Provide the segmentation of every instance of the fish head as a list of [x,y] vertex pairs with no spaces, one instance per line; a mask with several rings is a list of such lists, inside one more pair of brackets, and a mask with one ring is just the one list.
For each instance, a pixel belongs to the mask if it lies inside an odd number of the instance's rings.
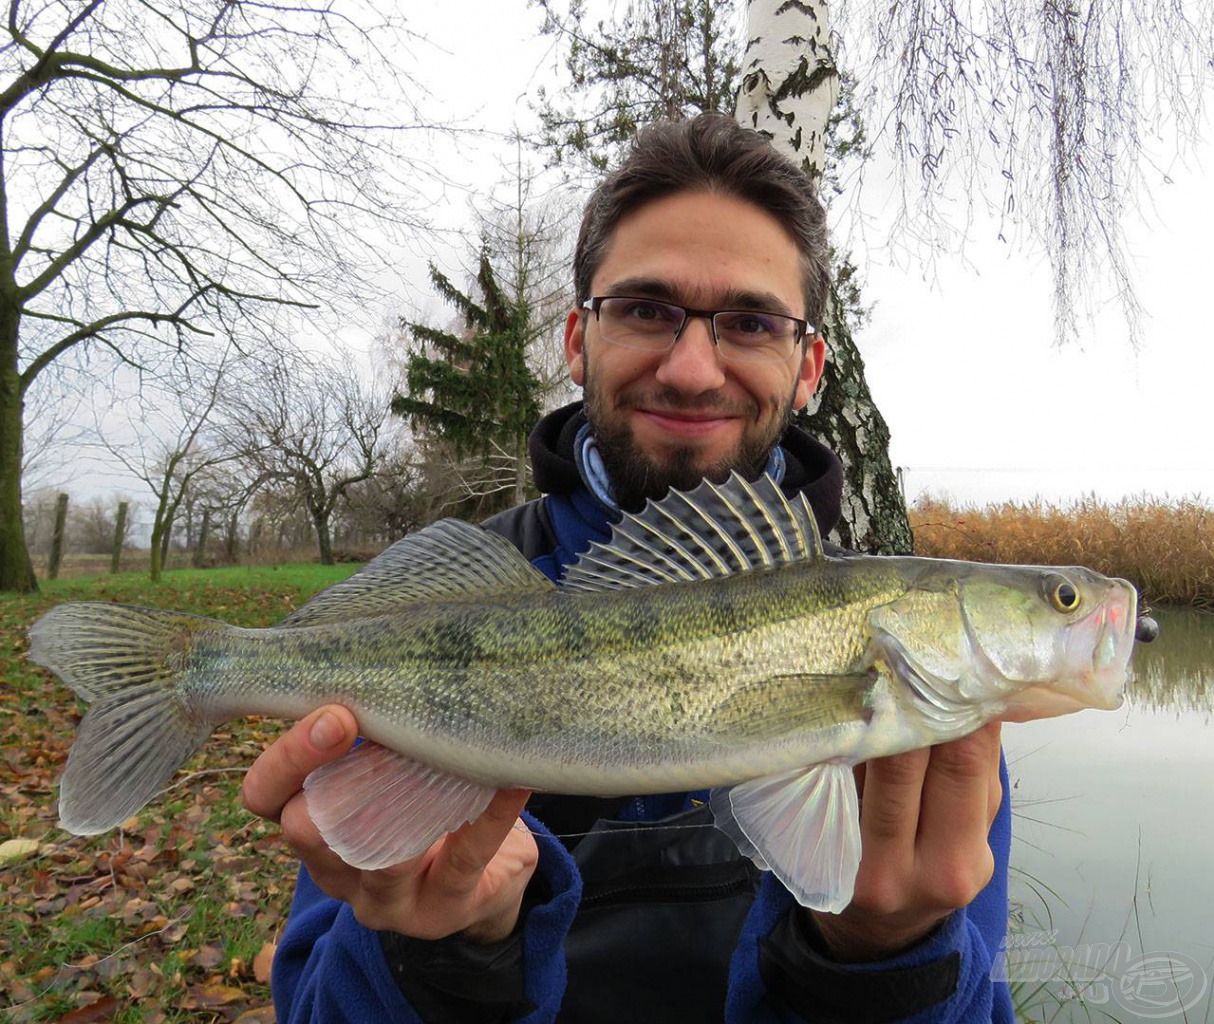
[[1086,708],[1113,710],[1121,705],[1135,638],[1138,594],[1126,580],[1104,576],[1083,567],[1016,567],[1006,581],[977,579],[962,583],[963,605],[975,658],[985,658],[1005,682],[1006,711],[1001,717],[1008,722],[1050,717]]
[[939,720],[970,718],[981,707],[985,717],[1016,721],[1057,716],[1085,708],[1115,709],[1121,705],[1135,633],[1137,596],[1132,584],[1079,567],[1006,566],[924,560],[902,601],[877,611],[873,621],[885,659],[894,674]]

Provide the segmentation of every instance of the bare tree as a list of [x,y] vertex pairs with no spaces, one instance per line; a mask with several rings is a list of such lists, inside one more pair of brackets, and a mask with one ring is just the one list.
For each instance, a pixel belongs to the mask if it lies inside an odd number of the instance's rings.
[[[169,364],[164,373],[142,379],[136,400],[110,402],[110,414],[97,423],[97,443],[151,490],[155,502],[150,542],[150,573],[153,580],[159,579],[167,558],[173,527],[183,503],[201,478],[214,467],[233,460],[237,453],[222,445],[223,434],[214,421],[221,393],[232,382],[232,363],[228,352],[214,364],[179,359]],[[118,411],[132,408],[138,411],[135,417]]]
[[85,441],[85,433],[81,425],[88,386],[85,381],[83,368],[57,365],[48,368],[33,384],[26,396],[25,407],[26,428],[23,437],[21,476],[23,492],[35,492],[65,478],[67,465],[76,446]]
[[164,344],[179,352],[212,333],[254,341],[276,334],[275,310],[320,304],[332,309],[335,289],[357,288],[374,254],[364,241],[412,226],[419,166],[402,133],[402,117],[417,122],[409,100],[418,92],[401,69],[409,40],[396,16],[378,17],[369,2],[310,5],[242,0],[102,0],[40,4],[11,0],[0,50],[0,591],[35,587],[21,527],[20,494],[24,403],[36,381],[64,355],[85,346],[137,365]]
[[975,211],[983,209],[1000,219],[1004,233],[1022,232],[1048,253],[1053,272],[1056,336],[1060,344],[1074,337],[1080,317],[1109,292],[1122,304],[1130,340],[1136,336],[1140,307],[1125,250],[1124,215],[1137,209],[1152,140],[1173,151],[1199,136],[1214,68],[1214,5],[1196,0],[1044,0],[920,0],[905,2],[749,0],[748,50],[743,62],[739,117],[793,150],[812,175],[822,173],[822,137],[839,88],[838,55],[843,53],[858,82],[856,106],[894,154],[900,200],[895,236],[921,256],[960,249]]
[[256,376],[246,381],[224,401],[229,414],[228,439],[261,482],[289,485],[313,526],[321,562],[332,565],[331,519],[350,486],[372,477],[384,457],[389,394],[379,382],[365,382],[350,362],[329,362],[284,356],[263,365]]
[[402,434],[392,439],[386,447],[384,456],[374,476],[348,487],[345,501],[339,510],[333,531],[335,543],[370,557],[394,541],[432,521],[427,515],[427,498],[420,484],[421,475],[416,452],[406,445]]

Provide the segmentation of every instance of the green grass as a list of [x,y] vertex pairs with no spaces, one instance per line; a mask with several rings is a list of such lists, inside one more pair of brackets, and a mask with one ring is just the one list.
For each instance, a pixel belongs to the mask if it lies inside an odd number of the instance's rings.
[[247,626],[270,626],[321,588],[348,576],[357,566],[294,565],[170,571],[156,584],[137,572],[46,582],[37,595],[0,595],[0,838],[31,838],[42,844],[34,857],[0,869],[5,912],[0,915],[0,1019],[22,1022],[54,1021],[75,1007],[110,998],[118,1002],[106,1018],[122,1024],[209,1024],[269,1004],[269,990],[254,974],[254,958],[274,940],[286,918],[296,865],[270,825],[243,811],[239,791],[242,773],[287,723],[246,718],[221,728],[173,784],[174,788],[120,830],[94,837],[73,837],[56,827],[55,789],[82,707],[57,680],[25,659],[27,629],[40,614],[60,601],[101,600],[175,609]]

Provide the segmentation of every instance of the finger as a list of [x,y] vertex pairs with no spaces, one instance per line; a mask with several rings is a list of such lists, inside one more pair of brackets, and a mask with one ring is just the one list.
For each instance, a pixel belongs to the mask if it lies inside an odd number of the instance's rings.
[[454,891],[465,892],[475,888],[485,868],[495,855],[511,832],[530,794],[530,790],[499,790],[480,817],[451,834],[435,859],[430,875],[434,882]]
[[867,762],[864,780],[864,797],[861,810],[861,840],[865,855],[896,871],[909,871],[913,865],[915,840],[918,830],[923,779],[930,756],[930,749],[920,749]]
[[326,843],[308,813],[306,799],[302,794],[298,794],[284,805],[281,816],[282,837],[289,845],[293,853],[306,868],[315,883],[328,895],[347,901],[357,889],[360,872],[343,861]]
[[993,722],[987,727],[992,729],[994,744],[993,756],[994,760],[994,769],[989,775],[987,828],[988,834],[993,826],[1004,797],[1004,792],[1000,769],[1002,749],[1001,744],[1001,722]]
[[278,821],[286,804],[301,790],[304,780],[313,770],[347,752],[357,736],[357,724],[351,712],[338,705],[331,705],[317,710],[298,723],[263,752],[246,775],[242,789],[243,805],[252,813],[268,820]]
[[985,727],[969,736],[935,747],[924,779],[919,850],[919,860],[939,898],[952,907],[967,903],[987,881],[993,866],[989,845],[991,779],[998,776],[999,753],[998,730]]
[[988,725],[968,736],[932,748],[932,755],[924,780],[921,822],[924,845],[954,846],[962,840],[978,834],[985,841],[988,825],[992,779],[998,783],[999,748],[998,729]]

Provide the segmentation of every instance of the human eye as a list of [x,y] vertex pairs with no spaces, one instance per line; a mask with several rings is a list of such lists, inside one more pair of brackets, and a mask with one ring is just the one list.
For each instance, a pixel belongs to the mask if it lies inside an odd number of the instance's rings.
[[634,328],[655,329],[665,330],[680,323],[682,316],[681,310],[670,305],[652,300],[621,298],[610,299],[610,315],[621,323]]
[[774,315],[749,311],[719,313],[718,328],[724,331],[734,338],[752,343],[760,343],[782,336],[781,318]]

